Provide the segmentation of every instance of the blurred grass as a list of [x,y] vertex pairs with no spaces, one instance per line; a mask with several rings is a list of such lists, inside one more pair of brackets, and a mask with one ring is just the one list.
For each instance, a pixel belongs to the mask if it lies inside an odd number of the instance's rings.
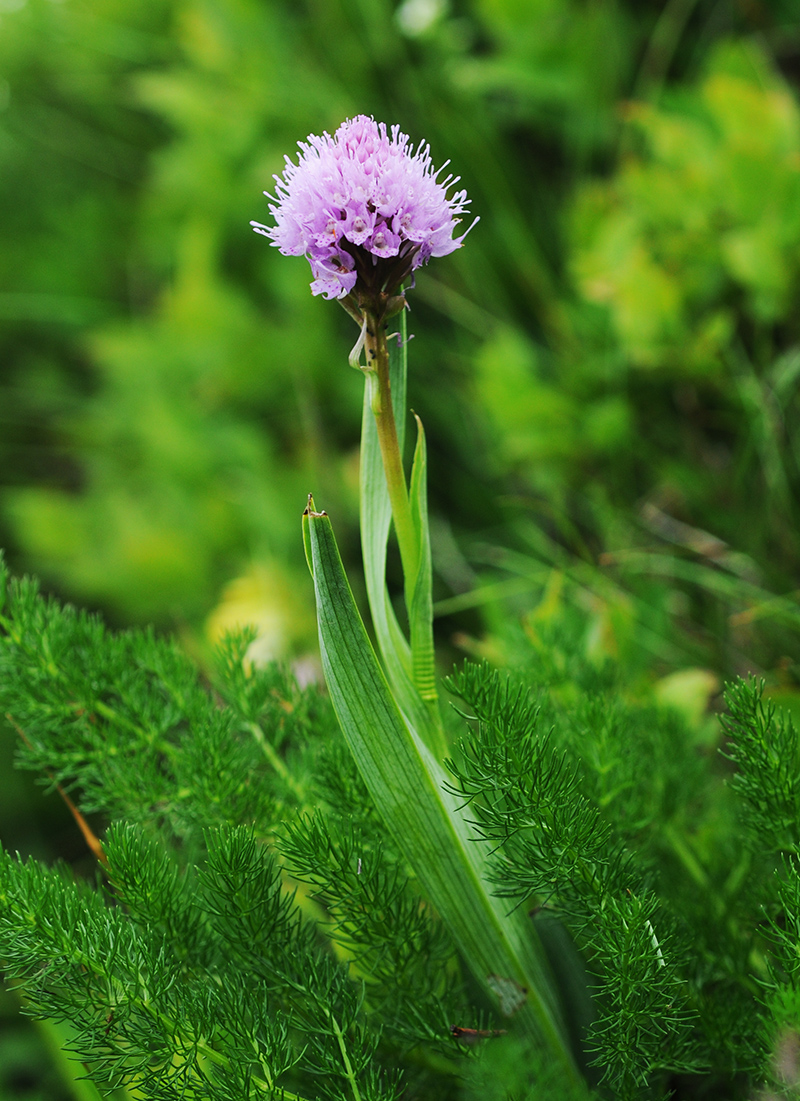
[[[295,659],[314,651],[312,597],[299,540],[299,516],[309,489],[332,515],[352,574],[358,570],[356,510],[360,380],[346,365],[353,324],[336,305],[311,298],[305,261],[282,258],[247,226],[268,216],[262,193],[300,139],[366,111],[430,142],[437,165],[450,157],[481,218],[463,250],[419,273],[412,295],[410,403],[425,421],[429,443],[440,644],[445,661],[463,651],[502,656],[509,621],[532,633],[544,618],[580,613],[588,651],[600,661],[611,655],[648,682],[693,669],[762,672],[783,702],[797,702],[800,440],[800,16],[792,0],[137,0],[0,0],[0,538],[16,571],[34,571],[60,595],[98,608],[115,623],[151,621],[176,630],[198,655],[221,628],[246,618],[262,625],[257,656]],[[52,846],[52,822],[36,818],[37,795],[17,799],[10,770],[3,767],[0,835],[28,851]]]

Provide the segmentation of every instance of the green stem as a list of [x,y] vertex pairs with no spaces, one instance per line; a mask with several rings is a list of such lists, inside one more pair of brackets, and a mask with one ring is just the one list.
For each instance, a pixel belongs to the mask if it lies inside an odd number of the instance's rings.
[[385,322],[373,315],[367,315],[365,339],[367,365],[365,371],[371,406],[374,415],[397,539],[405,578],[410,579],[416,576],[419,557],[408,492],[399,445],[392,404],[389,374],[389,361]]
[[349,1082],[353,1095],[354,1101],[361,1101],[361,1095],[359,1090],[355,1072],[349,1057],[344,1035],[338,1021],[328,1009],[324,1007],[327,1016],[330,1022],[339,1047],[347,1080]]
[[267,760],[275,772],[287,785],[298,799],[301,805],[305,805],[305,793],[282,759],[268,740],[261,726],[254,722],[245,722],[244,726],[251,734]]
[[[365,370],[369,403],[373,413],[404,575],[404,593],[409,623],[412,665],[412,681],[424,704],[427,713],[428,743],[441,760],[448,750],[439,709],[434,654],[429,545],[425,480],[426,476],[424,434],[418,418],[418,438],[410,493],[406,482],[391,392],[389,355],[385,322],[373,314],[367,314],[363,331],[367,362]],[[406,410],[398,410],[399,415],[403,416]]]

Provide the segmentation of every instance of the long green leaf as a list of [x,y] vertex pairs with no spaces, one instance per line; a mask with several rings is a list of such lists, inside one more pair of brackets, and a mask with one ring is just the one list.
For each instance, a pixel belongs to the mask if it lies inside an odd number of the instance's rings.
[[437,692],[433,633],[432,572],[431,551],[427,504],[427,458],[425,432],[420,418],[414,413],[417,427],[417,441],[413,463],[409,494],[412,517],[418,546],[418,565],[415,577],[407,581],[406,598],[410,628],[413,683],[429,711],[431,735],[427,745],[442,760],[448,751],[441,719]]
[[304,517],[305,536],[314,580],[323,666],[328,687],[342,730],[366,785],[389,830],[395,835],[427,896],[449,928],[476,979],[506,1015],[513,1015],[519,1028],[547,1048],[573,1079],[580,1079],[570,1052],[558,1000],[544,953],[532,925],[519,910],[509,915],[489,890],[485,876],[487,845],[477,838],[445,786],[445,774],[423,742],[407,724],[396,705],[358,614],[326,513],[315,512],[311,501]]

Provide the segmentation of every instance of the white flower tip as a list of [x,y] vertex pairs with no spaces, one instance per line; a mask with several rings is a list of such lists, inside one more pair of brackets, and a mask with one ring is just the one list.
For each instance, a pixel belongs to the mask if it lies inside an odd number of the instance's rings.
[[464,239],[474,227],[480,220],[480,216],[475,216],[472,222],[459,239],[459,243],[463,242]]

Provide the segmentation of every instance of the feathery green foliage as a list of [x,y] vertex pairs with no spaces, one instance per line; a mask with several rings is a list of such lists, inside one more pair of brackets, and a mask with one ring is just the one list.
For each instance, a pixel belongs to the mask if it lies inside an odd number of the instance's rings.
[[690,1034],[694,1016],[672,942],[672,924],[647,883],[645,874],[580,789],[579,764],[554,746],[551,734],[540,727],[538,710],[525,683],[514,685],[489,667],[469,666],[449,680],[449,688],[469,707],[466,716],[474,725],[472,736],[462,742],[458,761],[452,764],[456,790],[468,802],[482,835],[495,845],[493,876],[499,895],[561,915],[597,974],[593,985],[598,1018],[590,1024],[586,1041],[605,1082],[625,1101],[640,1096],[653,1072],[661,1068],[685,1071],[698,1069],[697,1054]]
[[778,714],[775,705],[763,699],[764,683],[754,681],[748,682],[740,681],[732,685],[726,696],[729,713],[722,722],[731,739],[727,754],[738,769],[732,784],[741,798],[743,819],[757,850],[765,855],[771,853],[797,854],[800,844],[800,735],[790,713]]
[[[354,951],[352,968],[332,954],[287,887],[277,850],[269,843],[280,822],[292,819],[315,784],[314,769],[331,767],[331,749],[315,765],[316,740],[337,737],[329,707],[315,688],[302,694],[280,670],[249,671],[242,662],[248,638],[233,638],[220,655],[220,690],[230,702],[223,708],[176,646],[145,632],[109,633],[97,619],[42,599],[31,582],[10,583],[2,618],[2,705],[25,733],[22,762],[76,793],[83,812],[103,812],[119,822],[103,838],[109,885],[93,888],[72,882],[61,872],[3,857],[1,959],[22,984],[30,1011],[74,1025],[76,1050],[98,1083],[113,1086],[126,1081],[140,1097],[271,1097],[278,1079],[286,1096],[392,1098],[397,1061],[376,1056],[377,1049],[402,1051],[424,1039],[456,1056],[442,999],[460,989],[454,951],[434,919],[420,911],[393,863],[384,861],[374,821],[364,823],[374,839],[363,877],[338,883],[338,905],[328,911],[336,937]],[[392,968],[393,960],[406,959],[405,989],[382,983]],[[314,866],[321,868],[330,843],[310,832]],[[364,885],[374,921],[352,922],[365,904],[356,889]],[[297,830],[286,839],[287,856],[301,863]],[[424,971],[428,959],[442,961],[443,973]],[[377,964],[360,977],[361,957]],[[354,783],[345,767],[339,789]]]
[[[0,959],[24,998],[27,1013],[70,1025],[70,1049],[101,1088],[126,1087],[131,1097],[390,1099],[589,1097],[515,1033],[513,1016],[498,1020],[463,971],[457,945],[432,909],[353,765],[324,696],[315,687],[300,691],[285,671],[247,665],[248,634],[230,639],[219,655],[212,689],[174,645],[143,631],[112,633],[95,618],[40,597],[33,582],[13,582],[3,573],[0,703],[25,735],[20,762],[70,791],[80,810],[110,819],[94,883],[3,853],[0,863]],[[570,629],[517,646],[517,668],[510,674],[470,664],[448,682],[468,725],[450,763],[452,789],[490,848],[494,891],[510,907],[524,907],[546,947],[572,1026],[572,1038],[597,1097],[637,1101],[702,1083],[709,1097],[746,1098],[761,1081],[789,1091],[800,1020],[796,947],[800,917],[794,758],[797,735],[790,719],[765,702],[760,684],[741,680],[731,688],[724,749],[734,769],[727,784],[723,757],[706,751],[676,714],[626,696],[617,670],[587,665]],[[500,1002],[516,996],[495,977]]]

